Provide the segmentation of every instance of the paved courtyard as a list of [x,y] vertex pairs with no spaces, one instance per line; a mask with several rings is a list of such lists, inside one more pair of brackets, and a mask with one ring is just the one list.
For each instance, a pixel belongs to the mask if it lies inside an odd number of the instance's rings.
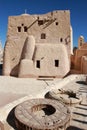
[[0,107],[5,105],[9,103],[22,97],[27,96],[34,98],[38,95],[43,95],[41,94],[45,93],[51,89],[55,84],[61,80],[62,79],[53,79],[55,80],[51,79],[47,80],[43,79],[39,79],[25,78],[18,78],[6,76],[1,76],[0,79]]
[[[3,76],[0,77],[0,121],[2,122],[7,120],[6,117],[9,113],[13,106],[14,106],[21,102],[19,101],[25,100],[31,98],[44,98],[45,95],[49,90],[61,88],[66,89],[71,89],[75,91],[79,91],[82,96],[83,100],[81,104],[79,105],[73,106],[69,106],[71,110],[72,115],[71,116],[71,122],[70,127],[66,130],[87,130],[87,85],[85,83],[85,76],[83,75],[72,75],[63,79],[48,79],[50,80],[42,79],[34,79],[22,78],[18,78]],[[9,125],[11,125],[11,127],[7,130],[15,130],[14,125],[12,126],[10,123],[10,121],[7,121]],[[11,120],[12,117],[8,118]],[[27,99],[26,97],[27,95]],[[5,112],[6,110],[6,114]],[[25,99],[24,98],[25,96]]]

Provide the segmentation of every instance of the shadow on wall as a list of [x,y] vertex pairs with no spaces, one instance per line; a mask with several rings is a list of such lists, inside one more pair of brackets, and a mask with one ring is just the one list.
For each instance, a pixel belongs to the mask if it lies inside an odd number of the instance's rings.
[[18,63],[11,71],[11,76],[15,76],[18,77],[19,65]]

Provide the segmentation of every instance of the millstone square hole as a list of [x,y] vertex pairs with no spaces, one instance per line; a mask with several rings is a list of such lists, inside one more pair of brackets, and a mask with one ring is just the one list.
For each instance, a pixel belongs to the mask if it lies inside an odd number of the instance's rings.
[[42,117],[49,116],[55,113],[56,111],[56,110],[52,105],[44,104],[38,104],[40,105],[33,106],[31,109],[34,115],[35,114],[37,116]]

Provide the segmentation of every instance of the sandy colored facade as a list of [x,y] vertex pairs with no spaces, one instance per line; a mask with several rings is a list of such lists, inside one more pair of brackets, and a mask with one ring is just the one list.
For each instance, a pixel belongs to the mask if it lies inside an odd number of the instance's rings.
[[84,37],[82,36],[80,36],[78,40],[78,47],[74,53],[74,54],[71,59],[72,65],[72,70],[70,70],[74,73],[87,74],[87,43],[85,42],[84,41]]
[[67,9],[66,11],[54,11],[46,14],[40,15],[35,15],[23,14],[19,16],[10,16],[8,20],[8,26],[7,39],[4,50],[4,55],[3,74],[6,75],[11,75],[21,77],[44,77],[42,76],[51,77],[62,77],[66,75],[70,70],[70,56],[72,52],[72,30],[70,22],[70,13]]
[[3,50],[1,40],[0,42],[0,64],[4,63],[3,62]]

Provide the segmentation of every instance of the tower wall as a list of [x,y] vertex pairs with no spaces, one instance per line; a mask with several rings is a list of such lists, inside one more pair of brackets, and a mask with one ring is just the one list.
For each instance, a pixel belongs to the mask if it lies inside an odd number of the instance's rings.
[[[34,15],[24,14],[17,16],[10,16],[8,20],[8,24],[7,39],[5,47],[4,62],[3,70],[6,72],[6,67],[8,64],[9,61],[9,66],[10,70],[9,75],[18,75],[20,69],[21,61],[24,59],[32,60],[33,63],[29,62],[32,64],[34,64],[35,58],[38,48],[35,47],[38,45],[42,45],[44,44],[45,46],[49,44],[51,44],[51,46],[58,45],[60,44],[63,45],[67,53],[69,64],[70,67],[70,58],[72,47],[71,42],[72,44],[72,32],[70,22],[70,12],[67,10],[63,11],[54,11],[46,14],[40,15]],[[9,60],[6,58],[8,54],[9,51]],[[62,52],[60,49],[60,51],[62,57]],[[40,50],[39,55],[42,53]],[[31,38],[31,34],[33,38],[35,39]],[[29,38],[26,40],[27,36]],[[39,61],[37,61],[38,63],[39,65]],[[57,63],[58,65],[58,61],[56,61]],[[3,73],[4,75],[6,74],[4,73]],[[55,54],[55,51],[54,52]],[[66,60],[66,57],[65,58]],[[68,70],[69,72],[69,69]],[[65,76],[65,73],[64,74]]]

